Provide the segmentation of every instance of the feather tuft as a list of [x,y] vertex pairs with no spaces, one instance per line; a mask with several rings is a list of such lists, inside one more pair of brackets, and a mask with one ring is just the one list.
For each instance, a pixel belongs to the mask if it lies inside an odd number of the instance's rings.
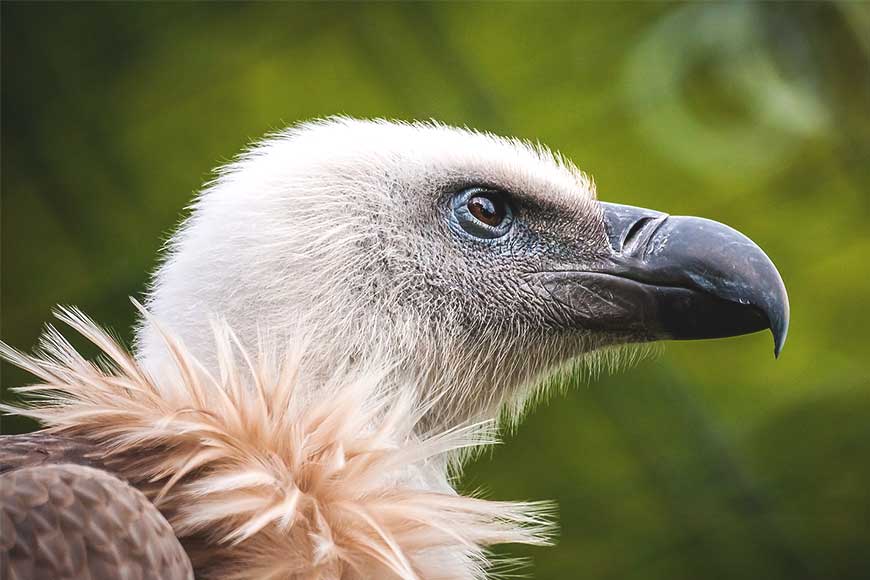
[[449,453],[495,442],[493,423],[486,422],[419,436],[413,429],[424,411],[411,394],[416,389],[385,388],[385,369],[374,365],[365,370],[340,369],[331,377],[309,380],[301,374],[302,346],[280,361],[264,348],[254,356],[245,350],[226,323],[212,324],[219,374],[212,376],[176,337],[152,321],[172,356],[172,368],[161,374],[145,368],[113,337],[76,308],[62,308],[56,316],[100,348],[104,360],[98,365],[85,360],[55,328],[49,326],[35,355],[28,355],[0,343],[0,356],[38,377],[41,382],[18,390],[31,401],[22,407],[3,405],[1,410],[35,418],[57,433],[85,437],[102,445],[116,470],[155,501],[189,551],[199,576],[224,579],[484,578],[490,563],[485,548],[498,543],[546,544],[552,531],[549,504],[500,502],[458,495],[444,477]]

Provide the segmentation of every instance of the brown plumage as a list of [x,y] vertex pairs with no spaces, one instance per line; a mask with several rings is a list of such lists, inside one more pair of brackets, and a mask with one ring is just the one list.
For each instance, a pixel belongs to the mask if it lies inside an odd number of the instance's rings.
[[19,580],[49,578],[57,580],[117,578],[140,579],[191,579],[193,571],[188,557],[165,518],[143,494],[112,473],[117,463],[102,452],[97,445],[85,438],[39,433],[0,436],[0,577]]
[[[48,579],[55,580],[99,580],[113,578],[129,580],[185,580],[194,578],[188,557],[165,518],[142,493],[106,471],[82,465],[44,463],[11,470],[0,476],[0,577],[10,580]],[[80,449],[72,453],[79,458]],[[7,439],[3,443],[17,444]]]

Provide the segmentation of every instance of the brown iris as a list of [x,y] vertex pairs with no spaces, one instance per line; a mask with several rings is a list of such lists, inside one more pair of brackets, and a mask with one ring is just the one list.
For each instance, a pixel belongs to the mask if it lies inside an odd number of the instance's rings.
[[496,227],[503,222],[506,216],[506,207],[503,201],[495,195],[491,194],[480,194],[472,197],[468,200],[467,205],[468,211],[477,219],[483,223],[492,227]]

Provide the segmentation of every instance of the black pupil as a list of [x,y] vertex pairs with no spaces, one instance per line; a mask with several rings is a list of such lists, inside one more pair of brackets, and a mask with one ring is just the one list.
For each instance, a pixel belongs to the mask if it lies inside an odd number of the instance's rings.
[[504,206],[501,201],[491,196],[478,195],[470,199],[467,203],[468,209],[473,216],[484,223],[493,227],[499,225],[503,220],[505,216]]

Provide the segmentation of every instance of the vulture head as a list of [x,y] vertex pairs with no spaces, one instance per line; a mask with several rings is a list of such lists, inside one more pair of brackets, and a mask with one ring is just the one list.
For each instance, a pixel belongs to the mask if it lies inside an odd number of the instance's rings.
[[[737,335],[771,328],[777,355],[787,334],[789,308],[785,287],[775,267],[759,247],[734,229],[713,221],[598,201],[592,180],[566,160],[539,145],[434,123],[403,123],[336,118],[304,124],[270,137],[224,168],[193,205],[191,214],[170,243],[167,257],[154,279],[147,306],[207,365],[215,362],[208,317],[224,318],[247,347],[266,341],[280,353],[305,340],[304,372],[316,376],[340,366],[383,364],[397,385],[415,384],[432,406],[423,425],[445,427],[498,416],[502,409],[519,410],[542,378],[562,366],[579,362],[603,349],[667,339],[700,339]],[[137,354],[144,363],[157,366],[167,363],[166,346],[151,325],[142,324],[137,335]]]
[[[534,502],[493,502],[459,495],[451,485],[448,462],[470,447],[493,441],[487,427],[507,408],[514,418],[544,377],[562,366],[585,362],[597,352],[660,340],[724,337],[771,328],[777,355],[786,337],[789,309],[783,282],[768,257],[752,241],[724,224],[598,201],[590,178],[544,147],[447,126],[338,118],[301,125],[265,140],[228,166],[199,197],[156,274],[138,331],[136,358],[77,310],[62,309],[59,317],[98,346],[105,356],[93,365],[51,327],[32,357],[0,343],[0,356],[37,376],[40,382],[22,389],[37,405],[0,408],[39,419],[51,430],[0,444],[0,514],[15,513],[16,530],[7,561],[26,571],[78,560],[80,541],[46,542],[41,537],[94,539],[115,570],[146,566],[160,577],[238,580],[257,578],[484,578],[491,563],[485,548],[501,542],[546,543],[551,531],[547,505]],[[149,536],[125,523],[130,504],[149,514]],[[45,483],[71,490],[53,504],[38,492]],[[109,491],[95,510],[90,490],[95,484]],[[118,577],[94,559],[94,577]],[[51,546],[50,553],[34,552],[33,546]],[[41,576],[68,577],[56,570]]]

